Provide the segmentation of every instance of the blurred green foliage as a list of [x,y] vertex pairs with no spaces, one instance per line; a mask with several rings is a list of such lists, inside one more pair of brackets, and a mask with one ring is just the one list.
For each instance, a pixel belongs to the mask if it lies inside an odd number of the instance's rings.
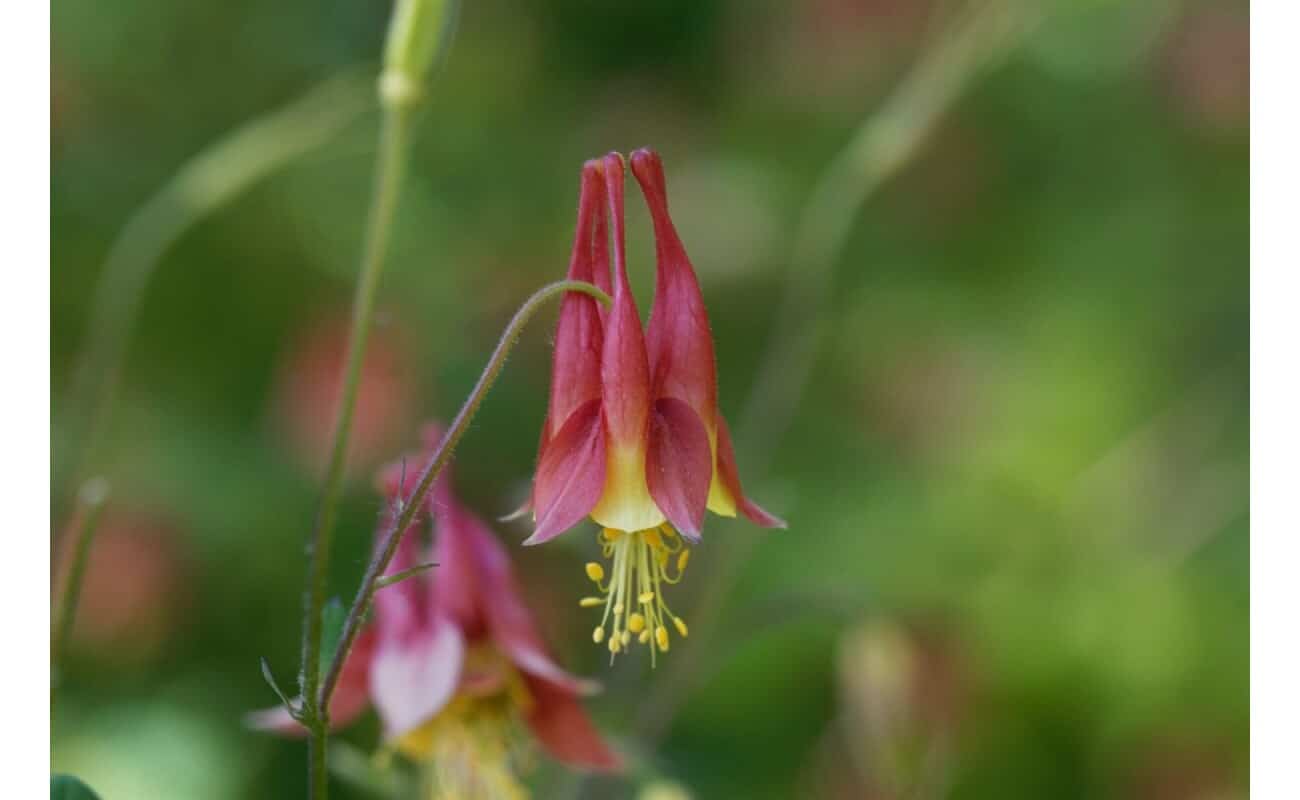
[[[878,709],[896,702],[909,723],[931,794],[958,797],[1244,797],[1248,738],[1248,51],[1246,3],[1108,1],[1056,19],[963,97],[909,166],[869,202],[838,265],[832,302],[807,321],[831,329],[797,420],[754,493],[790,521],[790,531],[769,535],[716,524],[716,536],[763,536],[728,601],[721,635],[682,646],[707,650],[688,702],[645,768],[706,797],[888,796],[872,746]],[[383,286],[370,399],[363,390],[354,470],[333,564],[336,592],[349,596],[358,581],[379,507],[368,478],[375,465],[413,446],[420,420],[454,413],[515,306],[566,266],[581,161],[605,151],[651,145],[664,155],[675,217],[703,282],[718,343],[723,412],[738,414],[769,341],[796,222],[819,171],[931,40],[927,3],[904,0],[620,3],[466,2],[451,55],[432,82]],[[242,712],[275,702],[257,667],[264,655],[283,681],[296,669],[304,543],[317,493],[321,427],[368,202],[377,116],[373,114],[205,221],[169,251],[146,296],[130,347],[122,398],[99,465],[115,486],[92,561],[54,729],[56,768],[82,776],[105,797],[272,798],[302,793],[304,747],[243,730]],[[390,5],[376,1],[65,0],[52,10],[53,382],[56,425],[102,259],[122,223],[185,159],[236,125],[284,104],[321,78],[378,56]],[[530,475],[549,371],[549,317],[527,334],[457,456],[461,492],[489,516],[514,506]],[[588,706],[612,736],[629,736],[645,686],[663,677],[630,660],[609,672],[573,605],[590,539],[576,534],[556,547],[512,551],[559,660],[612,684]],[[845,638],[866,622],[893,626],[915,671],[900,685],[845,655]],[[649,302],[653,250],[644,209],[629,201],[629,252],[643,311]],[[713,564],[707,539],[676,606],[688,610]],[[377,734],[372,720],[344,737],[367,749]],[[590,795],[628,797],[628,785],[599,782]]]

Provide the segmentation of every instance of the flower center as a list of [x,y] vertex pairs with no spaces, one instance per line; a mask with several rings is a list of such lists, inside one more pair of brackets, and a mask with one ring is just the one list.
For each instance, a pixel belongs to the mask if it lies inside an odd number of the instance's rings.
[[529,797],[519,777],[530,769],[533,758],[527,738],[523,736],[519,721],[532,702],[522,679],[503,656],[490,647],[472,647],[467,654],[461,685],[449,704],[419,727],[392,743],[392,748],[420,766],[423,797],[462,800],[514,800]]
[[609,581],[605,582],[605,568],[598,562],[588,562],[586,572],[602,594],[598,597],[586,597],[579,602],[582,607],[605,606],[601,622],[593,631],[593,641],[599,644],[606,641],[612,658],[630,647],[634,638],[638,643],[649,646],[653,666],[657,651],[668,652],[670,644],[668,625],[672,625],[683,638],[689,633],[686,623],[671,612],[663,596],[663,587],[679,582],[687,565],[690,550],[678,534],[665,524],[652,529],[628,532],[605,527],[597,536],[605,559],[612,562]]

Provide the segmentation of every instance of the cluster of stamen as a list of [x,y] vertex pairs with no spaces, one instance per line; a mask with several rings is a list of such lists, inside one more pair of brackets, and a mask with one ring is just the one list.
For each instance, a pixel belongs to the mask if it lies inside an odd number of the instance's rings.
[[686,623],[669,609],[663,597],[663,586],[678,583],[688,563],[690,550],[680,536],[666,524],[653,529],[631,532],[605,528],[597,536],[604,558],[612,562],[608,584],[604,567],[598,561],[586,564],[586,574],[596,585],[602,596],[582,598],[580,605],[585,608],[604,607],[601,623],[593,631],[593,641],[598,644],[606,642],[612,659],[635,641],[650,648],[652,666],[657,651],[668,652],[670,645],[669,624],[684,638],[689,633]]
[[477,800],[482,797],[497,800],[525,800],[529,796],[521,776],[532,768],[534,759],[531,746],[519,723],[533,702],[521,677],[497,652],[473,647],[467,655],[464,673],[475,685],[457,693],[447,705],[424,724],[393,742],[384,758],[396,751],[421,766],[421,779],[425,789],[420,796],[445,800]]

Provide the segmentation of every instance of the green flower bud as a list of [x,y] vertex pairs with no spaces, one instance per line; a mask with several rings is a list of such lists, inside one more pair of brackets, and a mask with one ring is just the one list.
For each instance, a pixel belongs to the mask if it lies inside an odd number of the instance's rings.
[[449,38],[455,14],[455,0],[397,0],[390,23],[384,53],[384,67],[379,88],[382,102],[388,107],[406,107],[415,105],[422,96],[424,81]]

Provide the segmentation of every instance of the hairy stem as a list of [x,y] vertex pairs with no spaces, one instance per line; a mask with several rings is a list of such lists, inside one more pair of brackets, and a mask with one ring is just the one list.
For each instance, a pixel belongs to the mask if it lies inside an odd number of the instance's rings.
[[300,684],[303,700],[302,717],[311,732],[309,747],[310,797],[324,799],[327,791],[326,740],[328,725],[328,708],[315,703],[321,680],[322,609],[325,602],[332,535],[343,483],[363,360],[374,311],[377,289],[388,249],[390,232],[406,169],[410,134],[410,111],[404,107],[390,107],[385,110],[379,144],[375,180],[358,283],[354,298],[342,387],[338,401],[331,449],[323,488],[308,549],[309,567],[304,603],[304,622]]
[[484,370],[423,470],[411,497],[404,499],[399,512],[384,534],[382,549],[372,558],[345,620],[338,648],[332,659],[315,704],[317,708],[327,708],[340,676],[343,666],[360,631],[374,594],[406,531],[413,523],[423,508],[425,499],[442,470],[450,460],[455,449],[504,366],[509,354],[526,324],[541,306],[551,299],[570,291],[585,293],[608,305],[611,299],[592,283],[566,280],[550,284],[539,290],[524,302],[506,327]]

